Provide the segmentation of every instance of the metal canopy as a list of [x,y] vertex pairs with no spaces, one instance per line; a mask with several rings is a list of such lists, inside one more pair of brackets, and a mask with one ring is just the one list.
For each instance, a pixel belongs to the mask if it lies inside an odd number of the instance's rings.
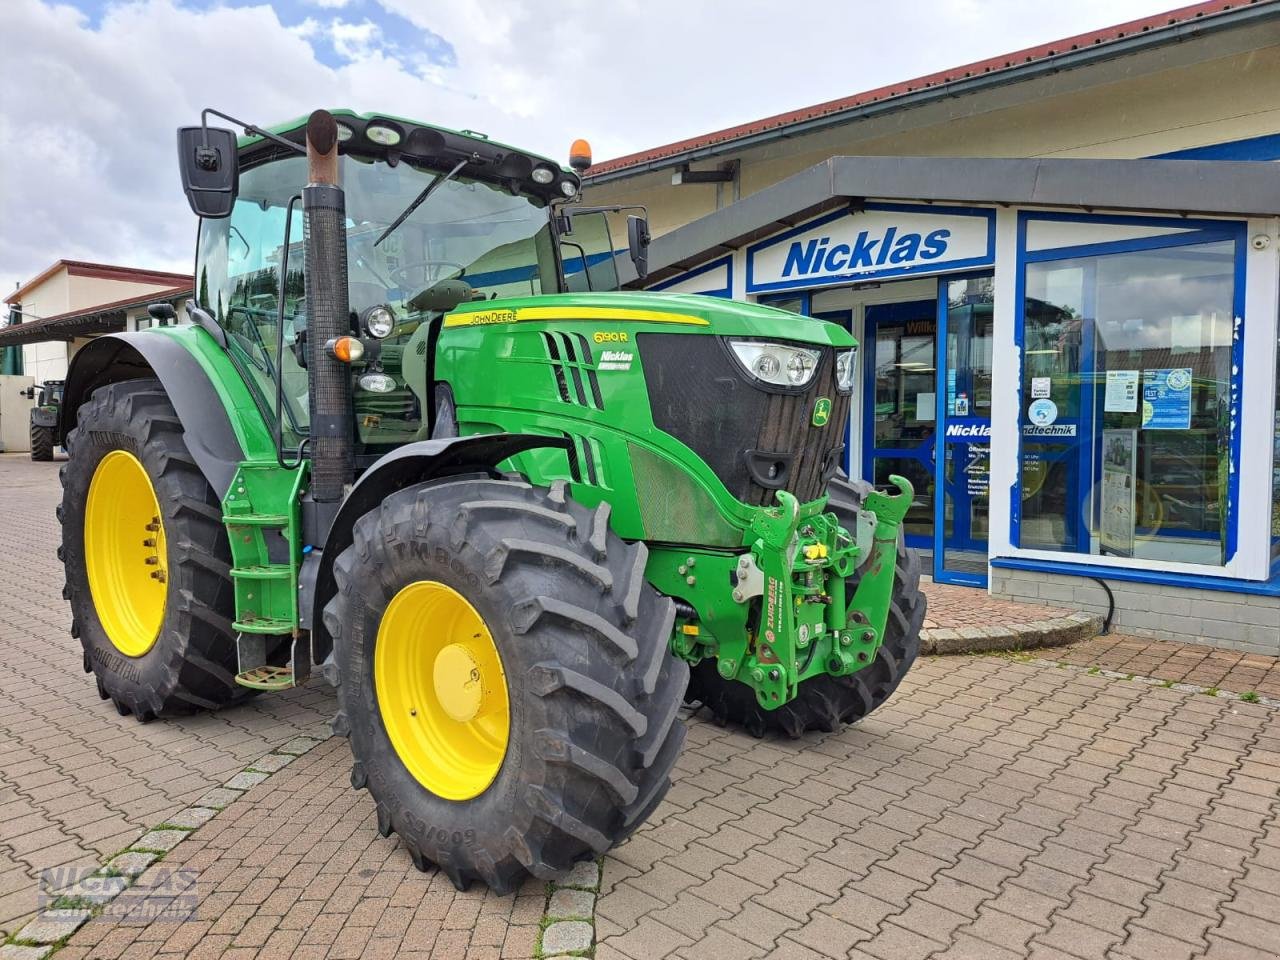
[[78,316],[48,320],[34,320],[0,328],[0,348],[27,344],[62,340],[69,341],[79,337],[91,336],[124,331],[126,327],[126,313],[123,309],[104,311]]
[[[1156,213],[1184,215],[1251,216],[1280,216],[1280,164],[1267,162],[1166,160],[1025,159],[836,156],[716,212],[657,237],[650,248],[648,284],[679,274],[705,261],[841,205],[870,199]],[[620,264],[626,286],[640,286],[627,264]]]

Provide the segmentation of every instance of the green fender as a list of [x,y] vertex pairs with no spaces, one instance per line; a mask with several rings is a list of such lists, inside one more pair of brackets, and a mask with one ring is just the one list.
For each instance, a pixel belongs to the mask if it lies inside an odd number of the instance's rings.
[[260,408],[229,356],[207,331],[195,326],[178,326],[104,336],[92,341],[76,353],[68,370],[61,409],[60,435],[64,437],[75,427],[78,409],[98,387],[114,382],[151,377],[160,379],[184,427],[188,450],[220,498],[224,497],[242,460],[276,460],[267,411]]

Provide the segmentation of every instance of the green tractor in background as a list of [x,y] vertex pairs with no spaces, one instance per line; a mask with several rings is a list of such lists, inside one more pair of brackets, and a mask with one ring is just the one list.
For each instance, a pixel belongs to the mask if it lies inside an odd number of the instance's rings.
[[[685,699],[753,732],[827,730],[868,715],[888,698],[916,658],[924,609],[917,558],[898,536],[912,490],[900,477],[887,493],[848,480],[840,471],[855,365],[855,341],[841,327],[761,306],[703,297],[620,293],[606,213],[577,202],[584,157],[570,169],[486,138],[392,117],[323,112],[271,129],[182,128],[178,136],[184,188],[200,220],[192,324],[99,338],[78,352],[68,374],[62,420],[69,452],[59,517],[73,627],[101,696],[140,719],[222,707],[263,690],[287,689],[319,670],[338,690],[335,731],[351,739],[353,786],[371,791],[382,834],[399,833],[419,869],[435,863],[460,888],[479,878],[499,892],[599,855],[630,834],[661,801],[685,734],[677,713]],[[629,254],[644,275],[648,225],[628,219]]]
[[24,392],[28,399],[37,401],[30,411],[30,453],[32,461],[52,461],[56,447],[61,446],[60,411],[65,380],[49,380],[37,387],[28,387]]

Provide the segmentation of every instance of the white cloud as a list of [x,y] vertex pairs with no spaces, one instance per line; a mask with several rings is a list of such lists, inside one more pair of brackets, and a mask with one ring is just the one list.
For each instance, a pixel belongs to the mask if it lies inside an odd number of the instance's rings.
[[[95,25],[73,9],[32,0],[2,0],[0,35],[7,38],[0,73],[0,288],[8,289],[61,256],[190,270],[194,224],[181,195],[174,157],[174,127],[195,122],[206,105],[264,125],[304,114],[319,105],[394,113],[457,128],[469,128],[561,158],[574,137],[588,137],[599,160],[1164,9],[1169,0],[1084,0],[1069,4],[1028,4],[1020,0],[938,0],[873,9],[862,3],[691,2],[684,0],[536,3],[531,0],[378,1],[451,45],[456,59],[447,65],[414,52],[421,44],[382,34],[368,8],[341,0],[309,0],[307,17],[285,25],[271,5],[197,10],[170,0],[118,0]],[[319,61],[313,45],[327,42],[352,61],[334,69]]]

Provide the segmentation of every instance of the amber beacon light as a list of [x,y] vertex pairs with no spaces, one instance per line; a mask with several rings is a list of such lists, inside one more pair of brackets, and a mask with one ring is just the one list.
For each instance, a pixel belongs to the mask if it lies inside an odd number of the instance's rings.
[[590,144],[584,139],[575,139],[570,148],[570,156],[569,160],[571,168],[580,173],[592,165],[592,157]]

